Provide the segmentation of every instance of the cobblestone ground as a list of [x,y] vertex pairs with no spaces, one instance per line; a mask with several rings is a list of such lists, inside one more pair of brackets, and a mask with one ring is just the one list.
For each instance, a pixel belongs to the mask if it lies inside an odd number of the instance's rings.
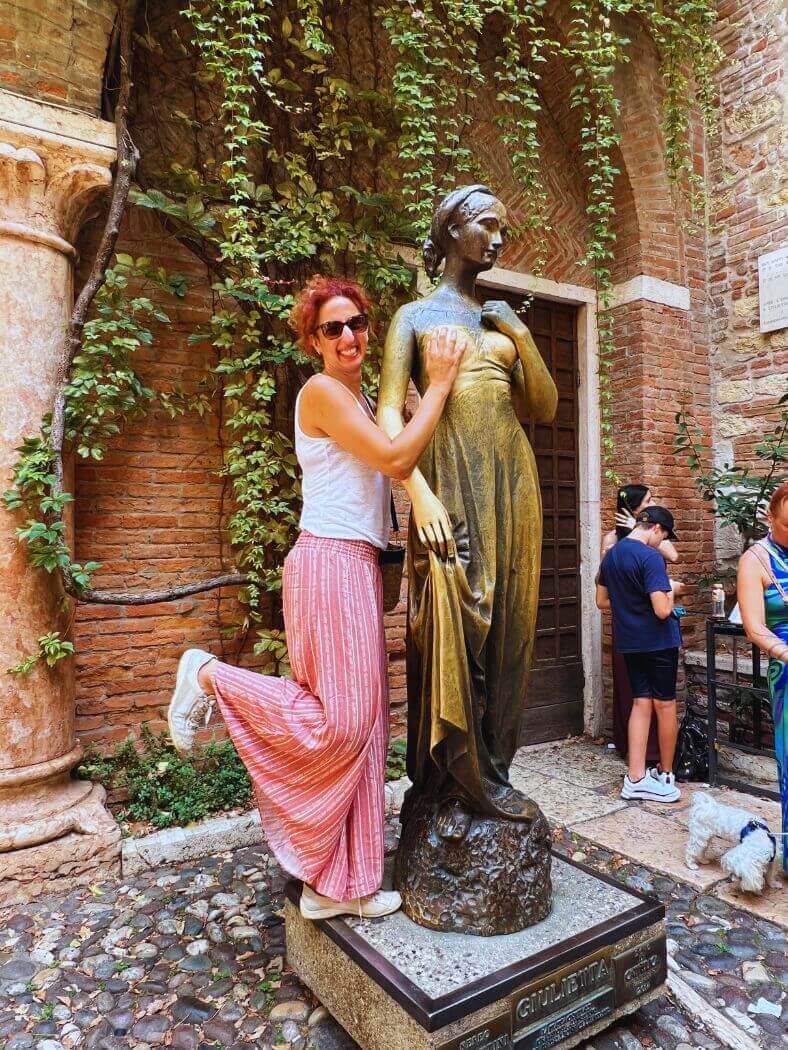
[[[676,880],[628,862],[625,858],[594,846],[562,828],[554,833],[557,850],[642,892],[654,893],[665,905],[669,955],[674,972],[713,1007],[741,1028],[752,1040],[764,1047],[788,1046],[784,1008],[788,979],[788,942],[781,928]],[[638,1043],[670,1050],[688,1050],[692,1047],[714,1048],[723,1045],[683,1014],[669,995],[652,1002],[627,1020],[625,1030],[611,1029],[588,1044],[598,1049],[617,1047],[637,1050]]]
[[[293,1050],[351,1050],[355,1045],[288,970],[284,956],[283,874],[263,847],[255,847],[136,877],[121,885],[104,884],[41,900],[7,914],[0,930],[0,1046],[7,1050],[57,1050],[76,1047],[98,1050],[168,1046],[188,1050],[230,1046],[239,1050],[289,1046]],[[765,1048],[782,1045],[785,1024],[779,1015],[788,977],[785,940],[780,930],[716,899],[583,843],[565,831],[556,831],[557,849],[604,871],[614,871],[625,884],[656,893],[667,903],[669,944],[682,977],[714,1006],[724,1011]],[[712,1050],[721,1044],[684,1014],[668,995],[593,1040],[594,1048],[689,1050],[695,1046]]]

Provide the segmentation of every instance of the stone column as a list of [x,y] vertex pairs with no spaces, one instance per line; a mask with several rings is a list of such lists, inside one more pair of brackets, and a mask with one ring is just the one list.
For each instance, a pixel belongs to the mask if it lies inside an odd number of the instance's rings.
[[[43,415],[52,409],[56,367],[72,305],[75,250],[73,243],[87,208],[111,182],[110,166],[115,156],[115,135],[112,123],[0,91],[0,487],[6,488],[17,447],[27,435],[36,435]],[[15,532],[25,515],[0,509],[0,712],[0,904],[24,898],[46,887],[49,880],[93,881],[99,868],[117,865],[119,831],[103,806],[104,789],[70,777],[83,752],[75,736],[73,667],[66,659],[50,670],[41,660],[27,676],[10,676],[6,670],[35,650],[37,638],[64,624],[61,596],[51,575],[31,567]]]

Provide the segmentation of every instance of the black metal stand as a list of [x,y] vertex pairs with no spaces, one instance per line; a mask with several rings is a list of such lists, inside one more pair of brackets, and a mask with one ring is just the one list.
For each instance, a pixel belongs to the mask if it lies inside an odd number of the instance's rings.
[[[709,619],[707,623],[706,642],[708,709],[709,780],[711,785],[724,785],[746,793],[776,801],[780,800],[779,792],[743,782],[720,773],[717,758],[717,753],[721,745],[718,739],[718,690],[722,689],[731,694],[751,698],[753,719],[752,728],[753,746],[729,738],[722,745],[729,749],[754,756],[774,758],[773,750],[762,747],[763,727],[762,711],[764,702],[770,709],[770,696],[764,675],[761,670],[761,652],[756,645],[752,645],[752,686],[743,686],[739,681],[737,639],[746,637],[743,628],[726,620]],[[733,666],[731,683],[717,680],[716,651],[716,641],[718,637],[733,638]]]

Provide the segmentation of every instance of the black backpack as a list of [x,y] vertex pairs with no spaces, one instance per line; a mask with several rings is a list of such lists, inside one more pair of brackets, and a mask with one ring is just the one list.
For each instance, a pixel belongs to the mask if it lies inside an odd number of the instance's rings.
[[688,705],[682,719],[678,734],[674,764],[674,770],[677,781],[693,781],[708,782],[709,767],[708,761],[707,719]]

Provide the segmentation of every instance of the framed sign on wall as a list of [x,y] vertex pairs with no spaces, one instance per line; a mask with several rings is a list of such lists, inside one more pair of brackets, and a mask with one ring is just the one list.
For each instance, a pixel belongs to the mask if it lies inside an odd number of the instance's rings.
[[760,317],[760,332],[767,333],[788,328],[788,245],[760,256],[758,260]]

